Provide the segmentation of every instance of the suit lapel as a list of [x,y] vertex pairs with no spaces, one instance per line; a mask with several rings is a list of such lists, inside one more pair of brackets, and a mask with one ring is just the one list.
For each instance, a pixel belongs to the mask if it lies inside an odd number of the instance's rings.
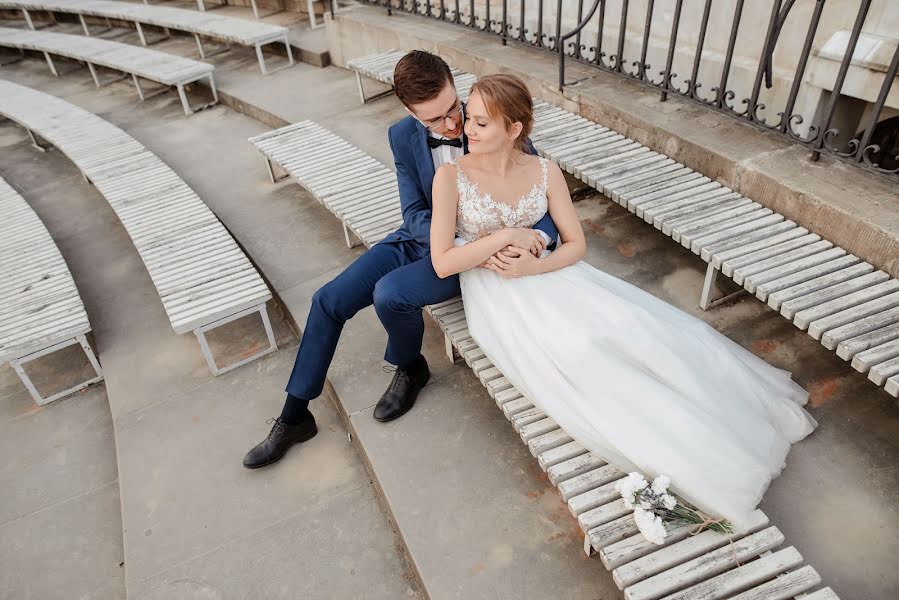
[[419,177],[429,203],[429,205],[432,201],[432,187],[435,168],[431,151],[427,143],[427,129],[419,123],[416,123],[416,129],[411,137],[411,141],[419,173]]

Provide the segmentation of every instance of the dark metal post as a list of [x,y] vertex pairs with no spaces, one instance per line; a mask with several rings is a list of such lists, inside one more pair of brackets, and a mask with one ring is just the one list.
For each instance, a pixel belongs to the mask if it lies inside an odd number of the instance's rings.
[[616,61],[614,67],[617,72],[621,73],[624,60],[623,57],[623,52],[626,32],[628,5],[629,0],[622,0],[622,10],[620,24]]
[[848,42],[846,51],[835,81],[826,113],[826,118],[822,125],[817,131],[817,136],[811,147],[816,148],[812,155],[812,160],[816,161],[820,156],[820,149],[824,147],[829,133],[833,138],[838,134],[838,130],[830,130],[830,125],[832,121],[850,63],[868,11],[872,0],[862,0],[859,9],[855,23]]
[[669,44],[668,54],[665,69],[663,73],[662,89],[660,101],[667,101],[667,91],[670,87],[671,71],[679,26],[679,22],[682,8],[683,0],[677,0],[674,16]]
[[646,18],[644,26],[644,32],[641,50],[640,61],[635,61],[634,66],[638,66],[636,73],[631,74],[641,80],[645,80],[646,66],[646,59],[650,34],[652,15],[653,17],[654,0],[647,0],[647,7]]
[[810,21],[808,30],[794,76],[788,99],[783,112],[779,113],[781,118],[778,127],[780,132],[785,133],[790,130],[789,125],[790,121],[793,117],[793,111],[807,63],[822,11],[825,0],[816,0],[816,4]]
[[693,66],[690,78],[687,83],[688,87],[686,92],[689,97],[696,98],[696,88],[701,86],[697,82],[698,73],[707,29],[712,0],[706,0],[702,18],[699,36],[695,53]]
[[725,98],[727,94],[727,84],[731,66],[737,36],[741,18],[744,0],[737,0],[737,1],[724,63],[722,67],[721,78],[718,87],[712,89],[716,92],[715,104],[718,108],[722,108],[726,107]]
[[[868,150],[873,131],[878,121],[890,89],[899,69],[899,45],[898,43],[890,65],[887,71],[870,119],[855,154],[855,160],[858,162],[867,161],[866,151]],[[878,164],[871,162],[872,166],[876,167]]]

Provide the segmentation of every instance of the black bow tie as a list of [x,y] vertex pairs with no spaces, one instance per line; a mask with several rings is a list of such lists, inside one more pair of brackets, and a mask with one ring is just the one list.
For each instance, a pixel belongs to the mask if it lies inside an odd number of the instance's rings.
[[428,135],[427,140],[428,148],[436,148],[442,145],[447,145],[462,148],[462,141],[460,138],[454,139],[439,139],[429,136]]

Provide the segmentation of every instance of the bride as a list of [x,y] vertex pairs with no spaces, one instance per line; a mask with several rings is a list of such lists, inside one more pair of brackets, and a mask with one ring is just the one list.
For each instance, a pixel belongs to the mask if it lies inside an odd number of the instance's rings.
[[[434,177],[431,246],[432,263],[440,278],[459,273],[469,330],[485,354],[523,395],[590,451],[625,472],[637,470],[650,479],[661,473],[670,476],[672,491],[711,516],[728,520],[736,531],[745,531],[750,515],[770,483],[783,469],[790,445],[806,437],[818,424],[803,407],[809,396],[785,371],[772,366],[699,320],[632,285],[582,262],[587,245],[562,172],[555,164],[526,152],[533,117],[530,93],[522,80],[510,75],[493,75],[482,78],[472,89],[466,109],[465,131],[471,153],[441,167]],[[561,243],[554,252],[545,251],[539,233],[530,229],[548,210],[560,232]]]

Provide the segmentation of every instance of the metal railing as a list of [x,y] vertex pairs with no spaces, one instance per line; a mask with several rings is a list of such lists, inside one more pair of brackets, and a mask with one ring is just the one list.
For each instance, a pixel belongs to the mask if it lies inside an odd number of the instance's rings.
[[[854,0],[833,0],[828,22],[852,22],[847,31],[822,31],[819,27],[827,0],[752,0],[750,9],[746,0],[686,0],[666,0],[593,0],[589,6],[582,0],[360,0],[364,3],[383,7],[388,11],[415,14],[498,36],[505,45],[509,40],[558,54],[559,89],[579,83],[565,81],[566,60],[593,67],[658,90],[662,101],[674,94],[810,148],[812,161],[824,153],[899,182],[899,116],[886,118],[897,111],[886,105],[897,101],[889,94],[899,69],[899,44],[895,38],[866,32],[872,4],[882,13],[893,0],[857,0],[857,10],[845,10]],[[872,41],[895,45],[890,63],[871,65],[858,49],[861,38],[867,49]],[[847,78],[852,68],[864,70],[867,78],[863,95],[847,94]],[[871,75],[883,77],[875,98]],[[810,71],[809,64],[813,54],[818,61]],[[653,71],[657,58],[664,67]],[[690,73],[684,80],[677,71]],[[759,21],[764,12],[766,24]]]

